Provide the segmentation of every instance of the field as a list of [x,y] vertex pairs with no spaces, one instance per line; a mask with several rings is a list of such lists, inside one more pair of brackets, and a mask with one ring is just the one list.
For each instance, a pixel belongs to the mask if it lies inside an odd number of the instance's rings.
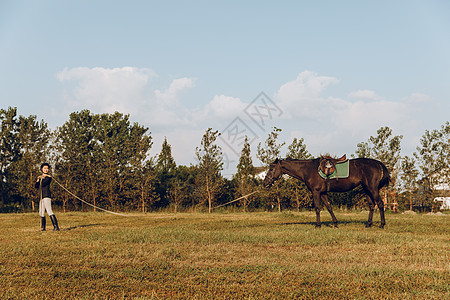
[[[367,212],[337,212],[340,228],[332,229],[328,212],[322,212],[323,227],[319,229],[314,228],[315,214],[311,212],[253,213],[169,214],[165,213],[131,214],[125,217],[101,213],[57,213],[62,231],[39,232],[39,218],[37,214],[0,214],[0,299],[450,299],[450,216],[394,214],[387,214],[387,228],[364,228]],[[375,214],[375,225],[379,224],[379,216]],[[46,226],[51,227],[48,217]]]

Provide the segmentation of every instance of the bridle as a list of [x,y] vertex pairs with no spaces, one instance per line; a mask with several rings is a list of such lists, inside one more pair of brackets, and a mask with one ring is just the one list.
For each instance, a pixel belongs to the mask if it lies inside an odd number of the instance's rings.
[[270,176],[268,172],[269,177],[267,178],[271,181],[271,185],[274,181],[274,176],[276,171],[278,167],[281,168],[281,161],[279,160],[277,160],[277,163],[276,161],[275,165],[271,171],[270,174]]

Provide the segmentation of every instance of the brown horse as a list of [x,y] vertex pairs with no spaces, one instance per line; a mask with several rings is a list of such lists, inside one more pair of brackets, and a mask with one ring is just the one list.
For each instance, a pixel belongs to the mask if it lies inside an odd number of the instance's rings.
[[310,160],[277,159],[271,164],[267,174],[263,182],[264,187],[270,187],[274,181],[280,178],[283,173],[303,181],[311,192],[316,213],[316,226],[321,227],[320,216],[320,199],[324,203],[332,218],[334,223],[334,227],[337,227],[337,220],[334,214],[327,195],[327,191],[336,192],[344,192],[349,191],[361,185],[364,191],[368,197],[365,197],[370,209],[368,220],[366,227],[371,227],[375,204],[377,204],[380,212],[381,223],[380,228],[385,227],[384,204],[379,193],[380,188],[388,185],[390,181],[389,173],[384,164],[377,160],[365,158],[349,159],[349,176],[345,178],[323,179],[319,174],[318,170],[320,166],[327,165],[333,165],[336,161],[327,156]]

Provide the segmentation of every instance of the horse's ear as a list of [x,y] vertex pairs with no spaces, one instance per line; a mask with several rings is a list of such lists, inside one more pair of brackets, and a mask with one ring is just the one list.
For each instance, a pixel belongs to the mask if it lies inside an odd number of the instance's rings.
[[279,160],[277,157],[276,160],[275,159],[274,164],[276,164],[280,161]]

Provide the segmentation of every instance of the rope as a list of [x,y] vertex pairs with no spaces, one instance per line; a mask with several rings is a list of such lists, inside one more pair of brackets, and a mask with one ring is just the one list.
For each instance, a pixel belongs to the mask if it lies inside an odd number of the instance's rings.
[[77,196],[71,192],[54,178],[55,177],[50,176],[57,184],[72,196],[84,203],[102,211],[113,214],[121,216],[128,216],[123,214],[122,214],[115,212],[110,211],[96,206],[90,203],[85,201]]
[[[57,184],[72,196],[79,200],[80,201],[95,208],[105,212],[121,216],[128,216],[123,214],[122,214],[115,212],[114,212],[101,208],[90,203],[85,201],[77,196],[71,192],[54,178],[55,177],[50,176]],[[232,203],[238,201],[242,199],[258,192],[260,191],[258,190],[238,198],[226,203],[212,208],[213,209],[215,209]]]
[[237,201],[241,199],[249,196],[255,193],[259,192],[260,191],[259,190],[255,191],[251,193],[248,194],[236,199],[226,203],[212,208],[213,209],[214,209],[230,204]]

